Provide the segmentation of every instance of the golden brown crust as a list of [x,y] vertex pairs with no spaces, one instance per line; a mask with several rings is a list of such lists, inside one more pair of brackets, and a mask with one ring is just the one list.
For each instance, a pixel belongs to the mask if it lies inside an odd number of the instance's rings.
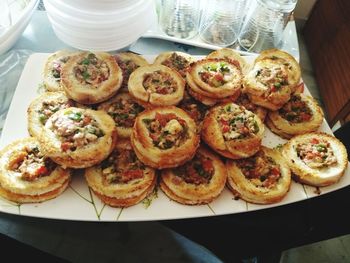
[[[246,158],[256,153],[259,149],[261,145],[261,142],[264,131],[264,125],[259,117],[253,113],[238,105],[233,103],[225,103],[214,107],[210,109],[207,115],[204,120],[201,134],[204,141],[214,150],[225,157],[229,158],[234,159]],[[221,113],[226,107],[232,107],[231,110],[240,109],[246,113],[251,115],[253,119],[252,122],[256,122],[257,132],[254,134],[253,132],[251,135],[244,138],[239,138],[239,137],[228,140],[224,140],[223,132],[220,126],[218,119]],[[226,121],[230,123],[231,119]]]
[[200,154],[211,161],[214,171],[212,177],[208,183],[195,184],[186,182],[182,177],[176,175],[176,170],[174,173],[174,169],[169,169],[163,170],[161,175],[160,186],[163,191],[172,199],[182,204],[193,205],[205,204],[209,203],[219,196],[225,186],[227,176],[225,167],[219,156],[218,156],[207,149],[201,146],[198,150],[197,154]]
[[61,168],[60,166],[55,167],[48,175],[38,177],[34,179],[26,179],[19,170],[15,169],[16,165],[15,162],[19,161],[24,157],[23,153],[28,148],[39,148],[39,142],[34,138],[25,138],[13,142],[0,151],[0,195],[9,200],[19,203],[29,203],[42,202],[56,197],[62,193],[67,187],[70,181],[70,170]]
[[[110,153],[113,149],[117,139],[117,134],[115,128],[115,124],[112,118],[108,114],[103,111],[96,111],[89,109],[83,109],[72,107],[64,109],[57,112],[50,117],[46,123],[39,137],[42,152],[54,161],[64,167],[79,168],[83,168],[90,167],[104,160]],[[98,126],[104,134],[96,140],[81,147],[78,147],[74,150],[63,150],[63,141],[55,132],[52,128],[53,124],[53,120],[60,116],[66,115],[70,112],[89,115],[96,120]]]
[[60,108],[66,107],[73,106],[73,101],[69,100],[66,96],[64,92],[46,92],[41,95],[32,101],[28,108],[27,112],[28,118],[28,130],[30,135],[37,138],[40,134],[43,127],[50,115],[54,112],[49,110],[46,114],[42,111],[44,103],[48,103],[52,105],[55,111]]
[[[61,73],[61,84],[68,97],[82,104],[95,104],[106,100],[115,94],[121,86],[123,78],[121,69],[116,62],[113,56],[104,52],[97,52],[93,53],[89,52],[82,52],[74,56],[73,55],[64,66]],[[78,80],[76,71],[78,66],[84,67],[92,65],[92,62],[85,60],[92,54],[100,61],[105,64],[106,75],[102,79],[98,76],[92,80],[91,78],[96,74],[89,72],[89,70],[81,72],[83,80]],[[100,70],[98,74],[102,74],[102,70]],[[91,82],[85,82],[90,78]]]
[[226,165],[228,176],[227,185],[230,190],[244,200],[248,202],[259,204],[270,204],[278,202],[282,200],[288,192],[291,184],[291,173],[289,168],[281,155],[278,150],[269,149],[269,148],[262,146],[260,151],[263,151],[265,155],[273,159],[275,163],[277,163],[279,167],[280,177],[274,185],[273,183],[270,187],[262,185],[259,178],[253,179],[249,179],[245,176],[240,168],[236,163],[236,161],[230,160],[226,160]]
[[[150,167],[144,166],[136,171],[143,173],[142,175],[130,180],[123,182],[108,182],[104,173],[104,169],[110,169],[108,168],[102,168],[100,164],[85,170],[85,177],[89,186],[100,199],[108,205],[116,207],[126,207],[137,204],[153,191],[156,183],[156,171]],[[133,151],[129,140],[122,140],[117,143],[116,148],[117,152],[113,152],[110,156],[123,154],[123,152]],[[123,171],[130,172],[134,170],[129,170],[123,166],[121,159],[116,159],[113,166],[116,171]]]
[[61,79],[60,75],[60,71],[71,55],[75,54],[70,51],[66,50],[60,50],[50,55],[45,63],[43,74],[43,82],[46,90],[51,92],[64,91],[60,81]]
[[311,97],[303,94],[300,94],[301,101],[305,103],[308,108],[310,109],[312,116],[311,118],[304,121],[298,123],[294,123],[287,120],[287,119],[283,118],[280,112],[282,110],[276,111],[270,111],[268,114],[268,119],[270,119],[266,123],[271,130],[278,135],[288,139],[296,135],[302,134],[315,131],[320,127],[323,121],[323,113],[321,109],[318,105],[316,101]]
[[[154,107],[161,106],[165,106],[176,105],[182,100],[184,92],[185,86],[185,82],[181,76],[178,72],[168,67],[161,65],[152,65],[140,67],[133,72],[130,76],[129,80],[128,85],[129,92],[132,97],[140,103],[142,102],[144,103],[140,105],[146,106],[148,105]],[[156,71],[161,73],[168,74],[172,79],[176,85],[176,90],[168,94],[162,94],[154,91],[148,90],[144,87],[144,82],[147,75],[155,73]]]
[[[312,133],[307,133],[302,135],[298,135],[289,140],[283,147],[282,150],[283,155],[285,158],[292,171],[294,176],[293,178],[302,183],[307,184],[314,186],[325,186],[333,184],[338,182],[343,175],[347,167],[348,163],[347,152],[345,147],[338,139],[331,135],[326,133],[320,132],[314,132]],[[318,140],[323,140],[329,143],[332,150],[337,161],[336,163],[325,167],[313,168],[307,165],[298,155],[296,148],[298,144],[309,143],[314,137]]]
[[[187,160],[192,159],[199,145],[199,137],[196,125],[193,119],[182,109],[172,106],[167,106],[144,111],[136,118],[132,134],[131,135],[131,143],[138,158],[144,163],[154,168],[160,169],[176,167],[186,162]],[[184,141],[179,146],[172,146],[169,148],[162,149],[155,146],[150,136],[150,133],[143,120],[146,119],[155,119],[157,114],[174,114],[178,118],[182,119],[186,124],[187,129]]]

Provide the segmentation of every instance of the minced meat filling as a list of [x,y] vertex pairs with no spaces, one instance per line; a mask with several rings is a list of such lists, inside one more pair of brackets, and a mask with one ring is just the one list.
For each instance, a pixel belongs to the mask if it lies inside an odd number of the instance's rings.
[[185,121],[174,114],[170,113],[164,114],[156,113],[156,114],[154,119],[142,119],[147,128],[154,145],[155,146],[162,150],[180,146],[188,137],[188,127]]
[[233,73],[231,68],[228,63],[224,62],[216,62],[208,65],[204,65],[200,71],[199,72],[200,77],[202,81],[208,84],[213,87],[218,87],[222,86],[233,79]]
[[125,149],[121,150],[116,149],[107,159],[102,162],[100,166],[102,170],[103,181],[105,185],[114,184],[118,184],[127,183],[133,180],[142,178],[144,172],[145,166],[137,158],[135,154],[132,150]]
[[39,116],[39,121],[44,125],[49,117],[59,110],[67,108],[73,106],[73,102],[70,100],[66,101],[65,99],[62,99],[54,101],[52,100],[47,100],[43,101],[42,106],[37,112]]
[[98,124],[96,120],[92,117],[80,111],[73,111],[67,110],[63,115],[55,116],[53,120],[50,128],[54,131],[54,133],[60,137],[61,141],[61,147],[62,151],[74,151],[78,148],[82,147],[96,141],[101,137],[104,136],[104,132],[100,129]]
[[265,86],[269,88],[270,92],[275,92],[281,89],[282,86],[288,85],[288,73],[286,68],[282,65],[277,65],[273,67],[263,67],[256,70],[255,75],[257,81],[261,83]]
[[51,73],[54,78],[55,78],[56,82],[60,82],[62,66],[64,64],[69,60],[69,56],[65,56],[58,59],[59,60],[54,60],[52,63]]
[[132,60],[125,60],[116,55],[115,58],[116,61],[120,68],[121,68],[123,77],[122,87],[127,87],[128,85],[128,81],[131,74],[134,71],[140,66],[137,64]]
[[331,147],[330,143],[325,140],[314,138],[312,138],[309,142],[305,143],[299,143],[296,147],[297,155],[305,164],[311,168],[320,168],[329,166],[337,163],[337,160]]
[[130,99],[120,98],[109,106],[106,111],[114,120],[117,126],[122,127],[131,128],[134,124],[136,118],[138,114],[144,110],[144,108],[136,103]]
[[302,101],[300,95],[293,95],[291,98],[279,111],[280,114],[283,118],[292,123],[299,123],[309,121],[312,117],[312,112],[310,108],[308,106],[306,102]]
[[189,65],[190,65],[190,61],[189,61],[184,57],[180,55],[179,55],[175,52],[173,52],[169,58],[162,62],[162,64],[173,69],[174,69],[179,72],[182,77],[185,78],[186,76],[186,70]]
[[161,70],[158,70],[152,73],[146,74],[145,74],[143,82],[143,85],[147,92],[152,93],[156,93],[164,95],[171,94],[177,91],[177,83],[169,73],[160,71]]
[[222,133],[225,140],[242,139],[250,136],[259,132],[259,127],[254,114],[245,110],[244,107],[235,107],[229,104],[222,108],[217,116],[217,120],[221,128]]
[[74,72],[76,77],[80,83],[84,84],[88,84],[94,86],[96,86],[109,78],[110,72],[109,68],[107,64],[107,63],[102,60],[97,58],[95,54],[91,53],[89,53],[89,54],[79,61],[75,67],[74,68]]
[[42,177],[50,175],[52,171],[56,168],[56,164],[50,159],[43,156],[43,155],[36,146],[27,146],[21,151],[16,154],[9,163],[9,169],[16,172],[21,173],[21,178],[26,181],[34,181]]
[[270,157],[266,155],[263,151],[259,151],[257,154],[252,157],[245,159],[241,159],[236,161],[237,166],[240,168],[244,176],[248,179],[255,185],[258,187],[264,187],[271,188],[275,186],[278,181],[281,177],[281,173],[279,165]]
[[199,153],[197,153],[193,159],[189,162],[188,162],[184,165],[174,169],[174,174],[180,177],[187,183],[198,185],[203,184],[209,184],[214,174],[215,170],[211,159]]

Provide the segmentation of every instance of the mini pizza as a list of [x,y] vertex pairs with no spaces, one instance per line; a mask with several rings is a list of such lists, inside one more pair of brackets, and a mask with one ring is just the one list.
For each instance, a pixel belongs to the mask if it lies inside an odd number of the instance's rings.
[[148,66],[149,64],[144,58],[136,54],[129,52],[122,52],[124,53],[119,53],[115,55],[114,56],[115,59],[122,71],[123,79],[121,90],[124,91],[128,91],[128,81],[131,74],[134,71],[138,68],[142,66]]
[[277,110],[281,108],[290,98],[292,92],[291,87],[289,82],[287,66],[276,63],[274,60],[269,59],[265,59],[259,61],[255,63],[253,67],[248,73],[245,77],[243,82],[244,88],[244,92],[246,92],[253,103],[271,110]]
[[347,152],[345,146],[337,139],[331,135],[320,132],[315,132],[296,136],[291,139],[283,146],[282,151],[285,158],[293,173],[295,179],[302,183],[314,186],[327,186],[338,182],[343,175],[348,164]]
[[241,93],[239,97],[234,102],[239,105],[244,107],[248,110],[256,114],[262,121],[263,123],[265,120],[265,118],[267,114],[267,110],[266,109],[251,102],[247,94],[245,93]]
[[23,139],[17,140],[10,144],[0,151],[0,196],[11,201],[18,203],[34,203],[43,202],[56,197],[63,193],[70,183],[71,174],[69,169],[64,169],[55,163],[50,159],[44,156],[40,149],[39,142],[34,138]]
[[60,50],[50,55],[47,60],[44,67],[43,78],[43,82],[46,90],[49,91],[53,92],[58,91],[63,91],[63,87],[61,85],[61,71],[64,64],[68,61],[70,57],[73,53],[66,50]]
[[269,111],[268,116],[266,123],[270,130],[282,137],[288,139],[296,135],[302,134],[310,132],[315,131],[320,127],[323,121],[323,113],[321,109],[318,105],[316,101],[311,97],[303,94],[293,94],[291,98],[282,108],[277,111]]
[[161,171],[160,187],[169,198],[182,204],[193,205],[205,204],[209,203],[219,196],[225,186],[227,175],[225,167],[219,156],[204,148],[205,147],[200,147],[192,160],[179,167],[171,169],[166,169]]
[[229,97],[234,95],[240,92],[243,78],[242,72],[239,63],[235,61],[228,61],[224,59],[204,59],[192,63],[188,70],[186,74],[186,80],[190,87],[194,92],[206,97],[216,99],[221,99]]
[[275,150],[262,146],[260,150],[253,156],[245,159],[235,160],[227,160],[226,165],[228,175],[227,184],[229,189],[237,196],[248,202],[259,204],[270,204],[279,202],[284,198],[290,189],[291,181],[291,171],[278,150]]
[[264,125],[259,117],[252,112],[245,109],[245,108],[234,103],[225,103],[211,108],[204,120],[201,132],[202,138],[211,148],[223,156],[228,158],[235,159],[246,158],[255,154],[260,148],[264,130]]
[[39,137],[43,127],[50,116],[59,110],[73,106],[74,106],[74,102],[66,97],[64,92],[46,92],[41,95],[31,102],[30,106],[29,106],[27,111],[28,117],[28,130],[30,135],[34,137]]
[[129,140],[122,140],[117,143],[115,148],[108,158],[98,165],[85,170],[85,177],[89,186],[98,197],[105,203],[114,207],[128,207],[137,204],[153,191],[156,184],[156,175],[155,170],[145,165],[139,161],[132,148]]
[[129,93],[137,102],[146,108],[150,108],[160,106],[164,106],[177,105],[183,98],[185,86],[185,81],[178,72],[168,67],[161,65],[152,65],[150,66],[146,66],[140,67],[133,72],[130,76],[128,84]]
[[123,78],[121,69],[116,62],[113,56],[107,53],[101,52],[97,53],[83,52],[76,55],[72,56],[62,69],[61,74],[61,84],[68,97],[82,104],[95,104],[106,100],[114,95],[118,91],[121,86]]
[[180,102],[179,107],[180,108],[186,111],[195,122],[196,123],[198,127],[200,127],[203,121],[208,109],[208,107],[194,99],[185,91],[184,95],[184,99]]
[[112,118],[105,112],[71,107],[69,108],[60,110],[52,115],[47,121],[41,132],[39,139],[41,145],[41,149],[43,153],[57,163],[64,167],[79,168],[84,168],[89,167],[101,162],[110,154],[114,147],[116,140],[115,124]]
[[195,121],[182,109],[173,106],[161,107],[144,111],[137,116],[131,137],[131,141],[136,154],[143,163],[157,169],[171,168],[179,166],[192,159],[199,145],[200,140]]
[[180,74],[184,79],[186,76],[186,71],[189,66],[194,60],[194,58],[188,54],[183,52],[173,51],[171,52],[165,52],[158,55],[155,60],[153,64],[158,65],[163,65],[173,69],[180,73]]
[[212,52],[206,57],[212,59],[213,58],[224,59],[229,61],[233,61],[234,63],[238,62],[241,69],[243,73],[245,73],[249,71],[250,66],[244,58],[236,51],[232,49],[228,48],[222,48],[220,49]]
[[270,50],[265,50],[261,52],[257,58],[256,57],[255,63],[261,60],[265,60],[266,59],[271,60],[276,64],[278,64],[286,66],[286,69],[288,73],[288,80],[290,87],[292,90],[294,92],[300,81],[301,77],[301,71],[299,63],[296,60],[293,56],[286,52],[282,50],[276,49],[268,49]]
[[119,93],[108,101],[104,102],[99,105],[98,109],[106,112],[112,117],[115,122],[118,137],[125,138],[129,138],[132,132],[132,128],[134,124],[136,118],[138,114],[144,110],[144,108],[135,102],[132,98],[128,93]]

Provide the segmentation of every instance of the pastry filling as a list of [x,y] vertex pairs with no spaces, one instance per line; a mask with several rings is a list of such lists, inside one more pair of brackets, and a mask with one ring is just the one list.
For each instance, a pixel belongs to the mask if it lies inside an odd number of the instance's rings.
[[92,53],[89,53],[89,54],[79,61],[75,67],[74,68],[74,72],[75,76],[80,83],[82,84],[86,84],[94,86],[96,86],[109,78],[110,72],[109,68],[106,62],[96,57],[96,55]]
[[208,65],[208,64],[203,66],[201,70],[199,72],[200,77],[202,81],[213,87],[220,87],[233,80],[234,78],[234,74],[232,68],[228,63],[224,62],[216,62]]
[[60,99],[58,100],[47,100],[43,101],[43,102],[40,109],[37,110],[38,116],[39,116],[39,120],[44,126],[49,117],[59,110],[67,108],[73,106],[73,102],[70,100]]
[[52,171],[56,168],[56,164],[50,159],[43,156],[39,150],[37,146],[27,146],[20,151],[16,152],[16,155],[12,156],[9,165],[9,169],[13,171],[21,174],[21,178],[26,181],[34,181],[42,177],[50,175]]
[[143,85],[145,89],[148,93],[156,93],[164,95],[171,94],[177,91],[177,83],[174,79],[169,73],[160,71],[161,70],[157,70],[157,71],[147,74],[144,75]]
[[53,77],[54,77],[56,82],[60,82],[62,66],[64,64],[69,60],[69,56],[64,56],[58,59],[53,61],[52,64],[51,73]]
[[123,184],[128,183],[133,180],[137,180],[138,179],[143,178],[144,174],[145,166],[137,158],[133,150],[125,149],[120,150],[116,149],[107,159],[102,162],[100,166],[102,170],[103,183],[104,185],[117,184]]
[[298,123],[305,122],[309,121],[312,117],[312,112],[305,101],[302,101],[300,95],[293,95],[291,98],[279,111],[280,114],[283,118],[292,123]]
[[169,58],[162,62],[162,65],[166,66],[175,70],[179,72],[181,76],[185,78],[186,76],[186,70],[189,65],[190,65],[190,61],[188,61],[185,57],[180,55],[175,52],[173,52]]
[[129,78],[132,72],[136,70],[139,66],[140,65],[136,64],[133,60],[124,60],[120,57],[117,55],[116,54],[115,59],[122,71],[123,79],[122,85],[123,87],[127,87]]
[[247,94],[243,93],[239,96],[239,97],[235,103],[244,107],[248,110],[253,112],[256,113],[258,109],[258,106],[252,103],[249,99]]
[[144,108],[128,98],[119,98],[118,100],[110,104],[108,108],[106,110],[109,115],[113,118],[116,124],[116,126],[128,128],[134,127],[133,126],[136,118],[138,114],[144,110]]
[[254,114],[245,110],[244,107],[234,107],[231,103],[223,107],[217,116],[217,120],[220,126],[223,136],[225,140],[241,139],[246,138],[258,133],[260,130]]
[[184,98],[181,102],[179,106],[179,107],[187,112],[190,116],[197,124],[203,121],[204,118],[207,112],[208,107],[203,104],[198,102],[188,95],[186,97],[186,94]]
[[177,147],[181,145],[185,142],[188,137],[188,127],[185,121],[174,114],[170,113],[164,114],[156,113],[155,118],[153,119],[142,119],[143,122],[146,126],[149,132],[149,135],[152,140],[153,144],[158,148],[163,150],[172,148],[173,147]]
[[336,164],[337,160],[331,147],[330,143],[325,140],[316,138],[312,138],[309,142],[305,143],[301,143],[297,144],[296,149],[298,157],[308,166],[311,168],[318,168],[327,167]]
[[197,153],[193,159],[185,164],[175,169],[174,170],[174,174],[177,176],[181,177],[186,183],[198,185],[203,184],[209,184],[215,172],[212,160],[209,158],[205,156],[200,153]]
[[261,83],[268,88],[270,92],[275,92],[279,90],[284,86],[288,85],[288,73],[286,68],[282,65],[274,65],[276,66],[258,68],[255,72],[255,77],[257,81]]
[[262,151],[260,151],[252,157],[244,159],[237,160],[235,164],[239,167],[245,178],[249,179],[251,183],[258,187],[273,188],[278,182],[281,176],[280,166],[276,163],[274,159],[267,155]]
[[55,116],[50,124],[49,128],[60,138],[62,151],[74,151],[78,148],[88,145],[88,144],[96,142],[100,137],[104,136],[104,132],[100,129],[98,124],[96,120],[91,116],[80,111],[66,110],[63,115]]

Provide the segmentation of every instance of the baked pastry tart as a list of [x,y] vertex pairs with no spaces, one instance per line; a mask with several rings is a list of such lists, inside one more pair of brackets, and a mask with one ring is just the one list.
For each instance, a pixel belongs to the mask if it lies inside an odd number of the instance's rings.
[[256,57],[255,63],[259,61],[264,60],[266,59],[271,60],[276,64],[282,65],[286,66],[286,67],[288,74],[288,81],[291,88],[293,92],[299,83],[301,78],[301,71],[299,63],[296,60],[293,56],[286,52],[282,50],[278,49],[269,49],[261,52],[257,58]]
[[203,121],[208,109],[208,107],[200,102],[194,99],[189,95],[187,91],[185,91],[183,100],[182,100],[178,106],[180,108],[186,111],[195,122],[196,123],[198,127],[200,127]]
[[53,92],[58,91],[63,91],[63,87],[61,85],[61,74],[62,68],[67,61],[68,61],[70,57],[73,53],[67,50],[61,50],[54,53],[49,56],[45,63],[43,74],[43,82],[46,90],[49,91]]
[[277,111],[269,111],[266,123],[270,130],[282,137],[288,139],[296,135],[302,134],[310,132],[315,131],[320,127],[323,121],[323,114],[321,109],[318,105],[316,101],[311,97],[303,94],[293,94],[291,98],[282,108]]
[[137,102],[146,108],[150,108],[160,106],[164,106],[177,105],[183,98],[185,86],[185,81],[178,72],[168,67],[161,65],[150,65],[141,67],[135,70],[130,76],[128,84],[129,93]]
[[72,107],[60,110],[52,115],[47,121],[39,137],[42,152],[56,162],[64,167],[79,168],[84,168],[89,167],[101,162],[110,154],[114,147],[116,140],[115,122],[106,112]]
[[277,110],[281,108],[290,98],[292,92],[290,82],[289,84],[289,79],[287,66],[280,64],[274,62],[276,61],[269,59],[265,59],[259,61],[255,63],[253,67],[248,73],[245,77],[243,82],[244,88],[244,92],[246,92],[253,103],[271,110]]
[[131,141],[137,157],[145,164],[158,169],[171,168],[179,166],[191,159],[192,159],[199,145],[200,140],[195,121],[182,109],[172,106],[161,107],[143,111],[136,119],[131,137]]
[[243,75],[239,63],[235,61],[228,61],[224,59],[204,59],[192,63],[188,70],[186,74],[186,78],[187,82],[190,87],[194,92],[206,97],[216,99],[220,99],[229,97],[234,95],[241,90],[242,81]]
[[192,160],[177,168],[161,170],[160,187],[168,197],[182,204],[193,205],[205,204],[209,203],[219,196],[225,186],[227,175],[224,163],[221,161],[220,157],[207,149],[201,146]]
[[232,49],[228,48],[222,48],[218,50],[216,50],[207,55],[207,58],[213,58],[224,59],[230,61],[238,62],[241,69],[243,73],[245,73],[249,71],[250,66],[244,58],[236,51]]
[[0,196],[11,201],[18,203],[34,203],[43,202],[58,196],[68,187],[71,177],[70,169],[64,169],[48,158],[44,156],[40,149],[39,142],[34,138],[25,138],[13,142],[0,151]]
[[253,156],[245,159],[235,160],[227,160],[226,165],[228,175],[227,184],[228,188],[236,195],[246,201],[257,204],[271,204],[281,201],[289,191],[291,183],[291,173],[289,168],[279,151],[262,146],[260,150]]
[[115,59],[122,71],[123,78],[121,90],[123,91],[127,91],[128,89],[128,81],[131,73],[141,66],[146,66],[150,64],[142,57],[134,53],[128,52],[122,52],[124,53],[119,53],[115,55],[114,56]]
[[98,197],[105,203],[114,207],[128,207],[136,204],[143,200],[146,196],[152,192],[156,184],[156,175],[155,170],[141,163],[136,156],[130,144],[130,140],[122,140],[117,143],[115,148],[108,158],[96,166],[85,169],[85,177],[89,186]]
[[315,132],[296,136],[291,139],[283,146],[282,151],[285,158],[293,173],[295,179],[302,183],[314,186],[327,186],[338,182],[343,175],[348,165],[348,160],[346,148],[338,139],[328,134],[320,132]]
[[93,52],[83,52],[76,55],[72,56],[62,69],[61,74],[61,84],[68,97],[82,104],[95,104],[106,100],[114,95],[120,88],[123,80],[122,71],[116,62],[113,56],[107,53],[101,52],[91,53]]
[[225,103],[211,108],[208,113],[203,122],[202,131],[201,130],[202,139],[214,150],[223,156],[233,159],[237,159],[246,158],[255,154],[260,148],[264,130],[264,125],[259,117],[252,112],[245,109],[245,108],[234,103]]
[[41,131],[49,117],[56,112],[61,109],[67,108],[73,106],[74,106],[74,102],[66,97],[64,92],[46,92],[41,95],[31,102],[29,106],[27,111],[28,117],[28,130],[30,135],[34,137],[39,137]]
[[130,93],[118,93],[117,95],[107,101],[102,103],[98,106],[98,110],[102,110],[108,113],[112,117],[115,122],[118,137],[125,138],[129,138],[132,132],[133,125],[138,114],[144,110],[144,108],[135,102],[129,94]]
[[236,104],[244,107],[248,110],[256,114],[262,121],[263,123],[265,120],[265,118],[267,114],[267,110],[264,108],[253,103],[252,103],[247,94],[242,92],[238,98],[234,101]]
[[194,58],[190,55],[186,53],[177,51],[171,51],[169,52],[164,52],[158,55],[155,59],[153,63],[153,64],[158,65],[163,65],[173,69],[180,73],[180,74],[184,79],[186,76],[186,71],[189,66],[193,61],[194,63]]

